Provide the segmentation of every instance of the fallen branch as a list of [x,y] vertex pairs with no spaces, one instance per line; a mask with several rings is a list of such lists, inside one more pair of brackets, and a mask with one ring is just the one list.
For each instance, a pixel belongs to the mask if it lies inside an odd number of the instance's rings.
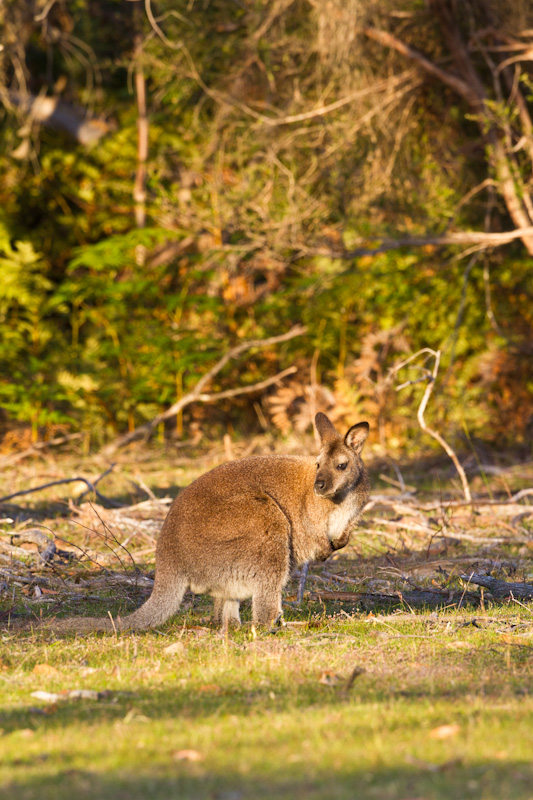
[[365,608],[372,608],[378,605],[396,605],[414,607],[448,607],[452,606],[461,607],[466,602],[479,604],[479,597],[473,593],[459,592],[441,592],[425,590],[407,592],[397,592],[392,594],[365,592],[331,591],[311,591],[308,596],[310,600],[360,603]]
[[[33,528],[10,534],[12,539],[18,540],[21,543],[31,543],[37,545],[40,558],[45,562],[51,561],[56,554],[60,554],[65,551],[58,551],[53,539],[38,529]],[[29,551],[23,551],[27,554]]]
[[276,383],[296,371],[297,367],[290,367],[272,377],[251,385],[214,393],[205,393],[204,389],[213,378],[218,375],[230,360],[235,359],[252,348],[261,348],[287,341],[306,332],[306,328],[302,326],[295,326],[286,333],[263,340],[252,340],[246,341],[228,351],[197,383],[190,392],[185,395],[168,409],[151,420],[118,438],[103,449],[103,454],[109,456],[118,449],[140,439],[147,441],[157,426],[165,420],[178,414],[187,406],[195,402],[209,403],[249,393],[261,391]]
[[505,232],[493,233],[481,231],[473,231],[453,232],[441,235],[430,235],[418,237],[401,237],[397,239],[383,239],[380,244],[373,247],[366,246],[344,251],[334,251],[327,248],[300,248],[299,253],[300,257],[315,256],[334,259],[351,260],[359,257],[376,255],[385,252],[408,247],[415,248],[430,246],[440,247],[458,245],[478,245],[480,250],[505,245],[515,240],[533,236],[533,227],[529,226]]
[[533,584],[509,582],[485,575],[481,575],[474,573],[468,575],[464,574],[459,577],[464,580],[488,589],[494,597],[503,599],[516,597],[528,599],[533,597]]
[[[82,477],[75,477],[51,482],[43,485],[26,490],[16,492],[4,497],[0,497],[0,503],[6,502],[16,497],[26,495],[44,490],[57,485],[79,482],[85,483],[88,488],[88,491],[92,491],[98,498],[116,508],[120,508],[124,505],[101,494],[95,487],[95,483],[97,483],[99,479],[94,483]],[[82,497],[88,492],[84,491],[80,497]]]

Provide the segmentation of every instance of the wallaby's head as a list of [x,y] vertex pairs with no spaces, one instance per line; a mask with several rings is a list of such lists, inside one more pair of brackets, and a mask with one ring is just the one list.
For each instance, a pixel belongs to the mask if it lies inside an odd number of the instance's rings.
[[318,496],[326,498],[340,498],[353,487],[357,485],[365,470],[360,454],[369,431],[369,426],[367,422],[361,422],[350,428],[344,437],[339,434],[326,415],[320,412],[315,416],[315,425],[321,440],[321,448],[317,458],[317,470],[314,485],[314,491]]

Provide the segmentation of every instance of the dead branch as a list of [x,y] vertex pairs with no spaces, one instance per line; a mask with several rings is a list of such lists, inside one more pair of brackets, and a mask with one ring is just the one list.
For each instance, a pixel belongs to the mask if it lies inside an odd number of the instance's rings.
[[[92,482],[92,490],[98,497],[99,493],[94,489],[100,481],[109,474],[111,473],[115,465],[111,464],[109,468],[102,473],[96,480]],[[91,489],[89,488],[78,496],[77,500],[78,504],[82,499]],[[110,502],[113,506],[113,501],[108,500],[110,499],[105,498],[107,502]],[[115,507],[122,507],[122,504]],[[102,497],[104,495],[99,495]]]
[[269,127],[292,124],[328,114],[365,96],[375,96],[378,92],[387,91],[414,77],[414,70],[409,70],[376,83],[371,86],[357,90],[330,104],[320,106],[312,110],[292,115],[283,115],[279,112],[279,117],[271,117],[259,112],[238,100],[238,99],[206,85],[198,71],[192,57],[186,48],[181,48],[190,68],[191,76],[198,84],[208,97],[220,104],[235,107],[248,116]]
[[[116,508],[120,508],[124,505],[103,495],[95,488],[95,484],[82,477],[74,477],[55,481],[26,490],[16,492],[8,496],[0,497],[0,503],[7,502],[13,498],[38,492],[57,485],[74,483],[79,482],[85,483],[88,488],[88,491],[92,491],[95,495],[105,502]],[[85,491],[80,497],[84,496],[86,492]]]
[[[411,362],[421,354],[426,353],[430,356],[434,357],[434,365],[431,374],[427,369],[425,376],[428,382],[423,396],[418,409],[417,416],[420,427],[424,431],[438,442],[443,448],[453,462],[460,477],[466,502],[471,503],[472,499],[466,474],[455,452],[438,432],[428,426],[425,421],[424,414],[433,390],[435,381],[437,376],[440,362],[440,350],[434,351],[429,348],[424,348],[391,369],[390,374],[395,376],[399,370]],[[395,388],[397,392],[411,383],[409,382]]]
[[[362,33],[385,47],[390,47],[411,61],[421,71],[439,80],[459,94],[469,105],[476,117],[487,148],[487,155],[496,174],[499,191],[505,202],[510,216],[518,230],[531,228],[530,198],[525,184],[521,177],[514,150],[509,144],[494,113],[489,96],[471,60],[469,51],[461,36],[450,0],[430,0],[429,6],[435,17],[454,63],[454,72],[447,71],[438,66],[419,51],[409,46],[388,32],[369,27],[362,29]],[[520,237],[528,252],[533,255],[533,236],[527,234]]]
[[509,582],[485,575],[481,575],[474,573],[468,574],[464,574],[460,576],[462,580],[487,588],[493,596],[500,599],[517,597],[525,599],[533,598],[533,584]]
[[[163,20],[164,16],[158,19],[154,17],[151,6],[151,0],[145,0],[145,11],[151,27],[155,33],[165,45],[174,50],[180,50],[184,47],[182,42],[174,42],[170,40],[159,26],[158,22]],[[165,15],[165,17],[169,15],[175,16],[181,20],[181,21],[188,22],[188,20],[175,10],[173,10]]]
[[55,555],[59,553],[53,539],[38,529],[33,528],[20,531],[14,534],[11,534],[11,538],[21,543],[29,543],[36,544],[38,548],[40,558],[45,562],[51,561]]
[[204,388],[226,365],[230,360],[235,359],[252,348],[261,348],[266,347],[289,340],[306,332],[306,328],[302,326],[295,326],[286,333],[266,339],[246,341],[231,349],[221,357],[211,369],[202,376],[190,392],[186,394],[176,403],[150,421],[123,435],[104,448],[103,454],[107,456],[113,453],[118,449],[140,439],[147,440],[158,425],[165,420],[176,415],[189,405],[196,402],[205,403],[210,403],[244,394],[260,391],[280,381],[286,376],[295,372],[297,367],[291,367],[263,381],[251,385],[214,393],[205,393]]
[[475,231],[453,232],[441,235],[430,235],[422,237],[409,237],[394,239],[383,239],[381,244],[374,247],[359,247],[352,250],[342,251],[334,251],[327,248],[299,248],[299,257],[316,256],[324,256],[334,259],[351,260],[362,256],[375,255],[392,250],[408,247],[419,247],[432,246],[439,247],[453,245],[460,245],[471,244],[478,245],[480,250],[505,245],[517,239],[527,237],[533,237],[533,225],[511,231],[499,233],[493,233],[481,231]]
[[479,97],[477,93],[473,91],[469,84],[457,76],[442,69],[435,64],[419,51],[407,45],[396,37],[385,31],[370,27],[364,27],[361,32],[366,36],[382,45],[395,50],[415,63],[418,68],[438,79],[453,89],[471,104],[478,103]]
[[270,10],[262,24],[255,30],[252,36],[253,40],[257,41],[261,40],[278,17],[282,15],[294,2],[294,0],[279,0],[271,5]]
[[31,576],[31,577],[20,575],[9,569],[3,568],[0,567],[0,577],[4,579],[9,585],[10,583],[32,585],[39,584],[47,586],[51,583],[49,580],[41,576]]
[[308,594],[310,600],[360,603],[365,608],[371,608],[381,605],[393,605],[415,607],[449,607],[454,606],[458,608],[467,603],[479,604],[479,597],[473,593],[423,590],[406,592],[386,593],[335,591],[313,591]]

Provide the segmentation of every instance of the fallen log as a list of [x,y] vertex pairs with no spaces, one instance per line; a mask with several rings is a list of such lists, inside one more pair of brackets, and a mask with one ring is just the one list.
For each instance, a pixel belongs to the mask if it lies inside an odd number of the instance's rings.
[[516,597],[524,599],[529,599],[533,598],[533,585],[525,583],[513,582],[509,582],[486,575],[481,575],[474,573],[461,575],[460,578],[468,583],[478,585],[488,589],[495,598],[507,598]]
[[405,592],[385,593],[334,591],[311,591],[308,595],[309,600],[348,602],[361,604],[364,609],[369,609],[382,605],[391,605],[414,607],[430,607],[434,608],[443,607],[461,607],[467,604],[479,604],[480,599],[477,594],[466,592],[440,592],[427,590]]

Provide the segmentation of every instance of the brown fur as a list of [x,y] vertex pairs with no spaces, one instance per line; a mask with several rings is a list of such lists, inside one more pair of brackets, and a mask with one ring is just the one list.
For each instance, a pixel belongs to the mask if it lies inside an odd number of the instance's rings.
[[[361,514],[369,493],[368,477],[360,453],[368,433],[368,423],[358,423],[342,438],[324,414],[318,413],[315,421],[321,440],[319,458],[271,455],[244,458],[224,464],[203,475],[182,491],[172,504],[157,541],[155,582],[152,594],[138,610],[114,623],[118,630],[140,630],[162,624],[177,611],[187,588],[196,593],[210,593],[214,598],[214,618],[223,625],[239,622],[239,601],[252,597],[253,622],[257,624],[270,624],[281,615],[281,596],[292,569],[313,560],[324,560],[348,542],[350,530]],[[84,632],[95,630],[112,631],[111,620],[106,618],[73,618],[54,622],[53,630]]]

